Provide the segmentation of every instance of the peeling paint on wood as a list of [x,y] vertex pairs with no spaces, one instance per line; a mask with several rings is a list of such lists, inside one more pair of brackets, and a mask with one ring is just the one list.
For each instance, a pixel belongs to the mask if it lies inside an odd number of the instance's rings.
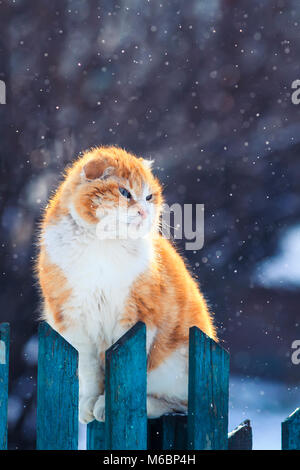
[[228,435],[228,450],[252,450],[252,429],[250,424],[250,420],[246,420],[243,422],[231,432]]
[[106,368],[105,391],[106,408],[105,431],[105,446],[107,450],[135,450],[139,449],[143,450],[147,449],[147,424],[146,401],[146,328],[144,323],[138,322],[110,348],[106,352]]
[[300,450],[300,406],[282,423],[282,450]]
[[228,448],[228,410],[229,388],[229,353],[205,334],[197,327],[190,328],[189,351],[189,368],[188,423],[188,448],[194,450],[223,450]]
[[46,323],[40,323],[39,328],[38,376],[37,403],[37,449],[42,450],[77,450],[78,446],[78,378],[77,374],[78,360],[78,355],[76,350],[68,343]]
[[187,415],[179,413],[165,414],[159,418],[148,420],[148,450],[187,450]]
[[94,420],[94,421],[88,424],[87,427],[87,450],[105,450],[105,423]]

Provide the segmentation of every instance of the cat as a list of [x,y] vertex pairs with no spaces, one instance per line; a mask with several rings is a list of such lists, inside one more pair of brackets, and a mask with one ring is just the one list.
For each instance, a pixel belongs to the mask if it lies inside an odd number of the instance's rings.
[[79,352],[79,420],[85,424],[95,419],[105,421],[104,356],[106,350],[138,321],[145,322],[147,330],[147,414],[150,419],[172,411],[186,412],[188,388],[188,342],[189,328],[195,325],[216,341],[217,337],[212,317],[204,298],[181,257],[171,243],[160,234],[160,218],[163,199],[161,186],[157,178],[152,174],[150,161],[139,158],[117,147],[98,147],[85,152],[67,171],[64,179],[47,206],[42,220],[39,243],[39,253],[36,267],[43,303],[42,317]]

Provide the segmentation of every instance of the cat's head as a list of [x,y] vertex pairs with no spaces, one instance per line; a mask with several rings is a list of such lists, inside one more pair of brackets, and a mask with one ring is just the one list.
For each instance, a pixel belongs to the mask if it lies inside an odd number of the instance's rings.
[[151,172],[151,162],[135,156],[121,149],[114,147],[101,147],[86,153],[78,162],[78,173],[76,182],[73,186],[72,193],[72,207],[76,217],[79,216],[85,223],[96,226],[96,232],[99,238],[139,238],[150,233],[158,231],[159,218],[162,202],[162,194],[161,185]]

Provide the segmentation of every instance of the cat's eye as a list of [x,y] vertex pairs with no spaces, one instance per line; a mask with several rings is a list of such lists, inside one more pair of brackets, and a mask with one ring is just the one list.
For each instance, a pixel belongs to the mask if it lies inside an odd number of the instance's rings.
[[130,192],[124,188],[123,187],[119,187],[119,190],[122,196],[128,199],[131,199],[132,196]]
[[151,194],[147,196],[146,199],[148,201],[150,201],[152,198],[152,194]]

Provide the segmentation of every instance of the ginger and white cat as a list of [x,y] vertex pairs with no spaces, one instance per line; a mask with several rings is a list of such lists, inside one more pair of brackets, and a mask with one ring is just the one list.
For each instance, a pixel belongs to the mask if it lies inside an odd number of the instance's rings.
[[216,332],[205,301],[181,258],[169,241],[159,235],[159,223],[162,200],[162,188],[152,173],[148,162],[116,147],[99,147],[87,152],[68,169],[64,180],[47,206],[42,224],[37,272],[43,299],[43,318],[70,343],[79,351],[79,417],[81,422],[87,423],[95,419],[103,421],[105,417],[104,382],[104,352],[140,319],[147,327],[147,410],[149,418],[173,411],[187,411],[188,375],[188,342],[189,328],[195,325],[216,340]]

